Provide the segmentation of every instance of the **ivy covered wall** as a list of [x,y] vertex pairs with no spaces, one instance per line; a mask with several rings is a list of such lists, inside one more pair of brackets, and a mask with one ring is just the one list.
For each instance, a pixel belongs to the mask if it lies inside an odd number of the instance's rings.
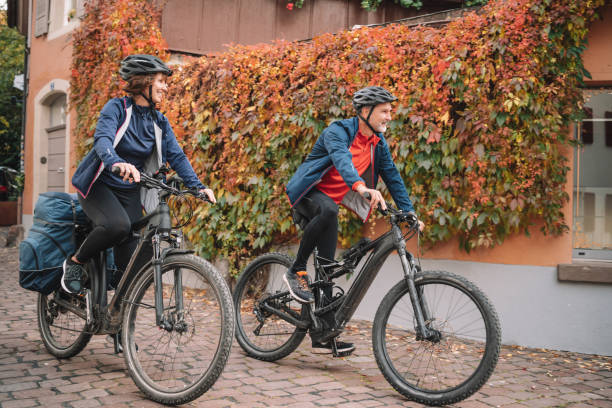
[[[527,230],[534,219],[542,220],[544,233],[560,234],[568,230],[562,208],[569,198],[564,190],[568,167],[560,148],[569,143],[567,127],[580,114],[581,100],[579,87],[585,73],[580,56],[584,49],[588,25],[603,1],[499,0],[487,3],[478,15],[473,13],[440,29],[396,25],[322,35],[307,43],[280,43],[246,47],[236,46],[226,53],[194,60],[178,68],[171,78],[170,92],[161,109],[169,119],[201,179],[215,190],[220,205],[198,207],[196,220],[189,228],[189,236],[204,256],[229,258],[235,268],[277,241],[296,236],[283,187],[309,151],[321,131],[334,120],[352,116],[351,94],[365,85],[383,85],[398,96],[394,119],[386,135],[397,165],[414,200],[418,213],[427,225],[426,240],[431,244],[457,236],[464,250],[501,244],[507,236]],[[133,52],[157,52],[163,57],[167,56],[156,23],[158,15],[146,7],[136,12],[124,6],[126,0],[105,2],[105,10],[91,10],[75,39],[73,81],[82,153],[90,146],[97,113],[108,97],[120,94],[116,68],[121,58]],[[343,245],[358,239],[361,225],[353,216],[346,216],[340,224]]]

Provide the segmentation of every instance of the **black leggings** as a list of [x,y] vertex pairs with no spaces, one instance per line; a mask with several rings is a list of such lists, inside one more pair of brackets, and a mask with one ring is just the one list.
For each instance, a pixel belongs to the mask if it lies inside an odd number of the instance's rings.
[[330,197],[315,188],[314,188],[305,196],[312,200],[319,208],[318,212],[305,227],[302,239],[300,243],[296,259],[291,269],[294,273],[301,270],[306,270],[306,264],[315,247],[317,247],[319,256],[330,260],[334,260],[338,236],[338,215],[339,207]]
[[78,262],[86,262],[101,251],[112,246],[114,250],[115,263],[119,270],[124,271],[138,243],[137,238],[128,237],[131,228],[131,224],[142,217],[142,209],[139,189],[127,190],[114,189],[101,182],[96,182],[85,199],[79,195],[79,201],[85,213],[93,223],[94,227],[75,254]]

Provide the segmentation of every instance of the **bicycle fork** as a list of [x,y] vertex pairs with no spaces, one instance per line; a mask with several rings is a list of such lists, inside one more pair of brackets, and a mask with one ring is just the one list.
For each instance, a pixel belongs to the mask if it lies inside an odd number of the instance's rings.
[[152,239],[153,253],[153,258],[152,262],[154,273],[154,288],[156,319],[156,325],[162,329],[169,331],[177,330],[183,332],[186,328],[183,316],[183,292],[182,273],[179,267],[173,270],[174,278],[175,314],[171,319],[169,314],[164,314],[165,310],[163,300],[163,289],[162,266],[164,257],[161,248],[159,235],[155,234]]
[[155,308],[156,314],[156,325],[161,328],[168,330],[169,328],[167,322],[163,315],[164,308],[163,305],[163,292],[162,273],[161,268],[162,264],[160,242],[159,237],[156,233],[152,238],[153,254],[152,262],[154,273]]
[[408,257],[409,253],[406,250],[404,240],[399,227],[394,226],[394,237],[397,250],[401,263],[404,274],[404,278],[408,286],[408,289],[416,321],[416,328],[417,340],[423,339],[433,341],[439,341],[440,334],[438,331],[431,329],[428,325],[431,319],[431,315],[426,303],[422,290],[417,290],[415,282],[415,272],[416,268],[412,256]]

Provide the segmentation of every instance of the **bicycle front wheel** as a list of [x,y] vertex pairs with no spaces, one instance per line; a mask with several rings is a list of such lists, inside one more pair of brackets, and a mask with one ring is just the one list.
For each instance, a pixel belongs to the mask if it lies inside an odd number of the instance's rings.
[[166,257],[162,266],[163,328],[156,324],[154,269],[150,265],[140,273],[127,295],[123,320],[122,341],[126,365],[131,376],[141,391],[151,399],[164,404],[175,405],[191,401],[203,394],[213,385],[225,367],[231,349],[234,327],[234,318],[230,291],[219,272],[208,262],[196,256],[181,254]]
[[407,283],[402,281],[395,285],[383,299],[376,314],[373,329],[373,347],[376,360],[384,376],[395,389],[409,399],[428,405],[440,405],[451,404],[464,399],[476,392],[488,380],[496,365],[500,351],[501,331],[495,310],[484,294],[473,284],[463,277],[446,272],[428,271],[416,274],[415,283],[428,328],[432,330],[433,336],[425,340],[416,333],[416,320]]
[[38,326],[42,341],[49,353],[58,358],[69,358],[76,355],[85,348],[93,334],[87,332],[85,298],[82,296],[67,294],[60,289],[50,295],[38,294],[37,310]]
[[292,298],[283,280],[283,276],[293,262],[288,256],[278,253],[268,253],[257,258],[248,265],[238,279],[234,292],[234,307],[236,315],[236,336],[240,345],[249,356],[265,361],[275,361],[288,355],[297,348],[306,335],[306,330],[299,328],[280,317],[280,313],[290,316],[297,320],[304,320],[307,314],[303,306]]

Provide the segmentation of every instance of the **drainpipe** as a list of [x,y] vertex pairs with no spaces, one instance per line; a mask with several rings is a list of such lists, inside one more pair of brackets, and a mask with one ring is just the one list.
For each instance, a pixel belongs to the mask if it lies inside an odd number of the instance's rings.
[[[20,171],[25,176],[25,167],[24,163],[25,145],[26,138],[25,137],[27,113],[27,109],[26,109],[29,92],[29,62],[31,41],[32,29],[32,18],[33,0],[28,0],[28,12],[26,36],[26,43],[24,49],[24,87],[22,99],[22,115],[21,138]],[[23,192],[19,198],[18,211],[18,218],[17,223],[21,226],[23,215]]]

